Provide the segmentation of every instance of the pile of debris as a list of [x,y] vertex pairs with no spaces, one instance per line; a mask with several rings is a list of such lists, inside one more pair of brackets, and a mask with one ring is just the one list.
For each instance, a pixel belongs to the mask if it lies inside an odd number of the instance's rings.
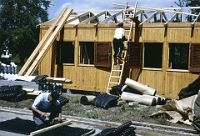
[[133,104],[133,102],[137,102],[139,104],[150,106],[162,105],[166,103],[166,99],[163,97],[156,95],[156,90],[148,86],[141,83],[135,81],[131,79],[127,78],[125,82],[125,84],[117,85],[118,86],[113,86],[111,92],[110,90],[110,94],[105,93],[101,93],[96,95],[86,95],[82,96],[80,100],[81,104],[91,104],[98,107],[105,108],[105,109],[111,107],[115,106],[122,102],[129,102],[129,105]]

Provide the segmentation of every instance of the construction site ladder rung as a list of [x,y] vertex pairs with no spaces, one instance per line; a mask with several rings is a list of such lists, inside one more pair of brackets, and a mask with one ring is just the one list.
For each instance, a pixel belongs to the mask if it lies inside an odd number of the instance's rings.
[[117,86],[118,82],[110,82],[110,84],[116,84]]
[[120,76],[110,76],[113,78],[120,78]]
[[122,70],[111,70],[114,72],[122,72]]

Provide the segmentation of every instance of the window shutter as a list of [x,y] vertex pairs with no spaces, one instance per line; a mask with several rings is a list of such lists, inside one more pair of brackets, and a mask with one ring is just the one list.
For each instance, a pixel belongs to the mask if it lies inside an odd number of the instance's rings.
[[189,71],[192,72],[200,72],[200,44],[192,44],[191,47],[191,51],[190,62],[190,66]]
[[127,59],[127,64],[128,68],[142,68],[142,43],[140,43],[128,42]]
[[109,42],[95,42],[94,53],[95,51],[94,56],[94,64],[95,66],[104,67],[109,67],[107,68],[111,67],[112,59],[112,50],[111,43]]

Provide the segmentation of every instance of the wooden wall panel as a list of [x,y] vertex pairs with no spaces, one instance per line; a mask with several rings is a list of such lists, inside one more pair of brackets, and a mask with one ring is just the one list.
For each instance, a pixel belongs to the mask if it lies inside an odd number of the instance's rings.
[[[74,41],[76,37],[76,30],[77,30],[75,25],[73,24],[66,24],[64,27],[64,33],[63,40],[66,41]],[[56,39],[58,42],[60,39],[60,33],[59,33]]]
[[77,37],[79,41],[94,41],[96,37],[96,26],[93,24],[79,24],[77,27]]
[[109,70],[111,69],[107,68],[100,68],[96,69],[96,91],[99,92],[104,92],[108,91],[106,90],[107,88],[108,80],[110,75],[110,71]]
[[[48,75],[49,76],[51,71],[50,70],[49,68],[51,68],[51,60],[52,46],[44,57],[40,64],[39,63],[38,70],[38,74],[41,75]],[[41,29],[40,34],[40,39],[42,39],[42,38],[48,30],[48,28],[47,27],[43,27],[43,29]]]
[[162,83],[164,84],[165,82],[165,95],[168,96],[174,97],[177,96],[181,89],[186,87],[195,80],[196,80],[196,78],[200,75],[196,74],[192,74],[188,72],[166,72],[165,80],[166,81]]
[[193,36],[192,39],[192,43],[199,43],[200,41],[200,37],[199,39],[200,33],[200,27],[196,27],[198,28],[194,28]]
[[90,67],[86,66],[87,67],[82,66],[78,66],[77,68],[76,66],[76,70],[74,84],[76,88],[76,89],[88,91],[93,91],[95,90],[96,82],[96,69],[94,67]]
[[78,37],[79,41],[94,41],[95,39],[96,29],[94,28],[89,29],[87,28],[79,28],[78,31]]
[[191,28],[168,28],[167,31],[167,39],[170,44],[170,42],[179,43],[189,43],[191,38]]
[[40,71],[39,69],[39,75],[46,75],[50,76],[51,72],[51,67],[52,61],[51,63],[52,57],[52,46],[44,57],[42,61],[39,66]]
[[99,28],[98,31],[97,37],[97,41],[112,41],[114,36],[115,29],[110,28],[112,29],[106,28],[107,29],[103,28]]
[[76,75],[75,77],[76,73],[76,70],[74,69],[76,69],[74,65],[65,65],[64,63],[63,68],[63,77],[71,80],[72,82],[73,83],[68,83],[64,84],[64,88],[71,89],[75,89],[76,83]]
[[74,41],[76,38],[76,28],[66,28],[64,31],[64,36],[63,40],[66,41]]
[[165,29],[163,28],[142,28],[142,40],[141,38],[142,42],[163,42],[164,37],[164,33]]
[[157,92],[157,94],[161,94],[163,91],[165,83],[164,85],[163,82],[163,72],[161,71],[153,70],[155,71],[151,70],[145,70],[143,69],[138,79],[138,83],[139,82],[143,84],[147,85],[152,88],[154,88]]

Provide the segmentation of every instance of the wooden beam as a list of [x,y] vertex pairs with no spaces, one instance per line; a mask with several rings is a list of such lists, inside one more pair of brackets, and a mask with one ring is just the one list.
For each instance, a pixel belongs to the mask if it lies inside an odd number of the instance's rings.
[[176,17],[177,13],[176,13],[164,24],[166,25],[170,22]]
[[166,15],[164,11],[163,13],[163,17],[164,17],[166,21],[168,20]]
[[159,12],[158,11],[153,14],[151,16],[141,23],[142,24],[151,20],[154,16],[158,14]]
[[70,120],[68,121],[66,121],[62,123],[58,124],[45,128],[35,131],[30,133],[30,136],[34,136],[42,133],[48,131],[62,126],[71,124],[72,121]]
[[199,13],[197,17],[196,15],[196,17],[192,23],[192,25],[196,22],[199,17],[200,13]]
[[81,22],[81,24],[90,22],[91,21],[98,18],[100,16],[104,14],[106,15],[107,12],[105,11],[102,12],[96,15],[85,20]]
[[113,19],[120,14],[124,13],[122,12],[124,11],[121,11],[117,12],[117,13],[113,15],[101,22],[102,23],[106,23],[110,20]]
[[54,41],[56,37],[57,36],[64,25],[66,21],[70,15],[72,11],[72,9],[69,9],[67,12],[62,18],[59,22],[58,25],[50,37],[49,37],[41,51],[39,52],[38,56],[37,56],[32,64],[27,71],[25,75],[28,75],[29,76],[33,74],[37,67],[40,63],[44,57]]
[[21,69],[18,73],[19,76],[21,76],[25,73],[29,66],[32,62],[36,56],[40,49],[49,37],[51,33],[52,33],[55,28],[57,24],[60,20],[62,16],[63,16],[67,9],[68,8],[63,8],[61,12],[58,16],[54,23],[52,25],[45,34],[44,36],[37,46],[34,50],[31,55]]
[[66,22],[67,24],[72,22],[78,19],[81,23],[83,21],[79,20],[83,17],[88,15],[89,17],[91,13],[94,17],[94,14],[93,13],[88,11],[89,12],[86,12],[71,19]]
[[36,96],[42,93],[42,91],[35,90],[32,92],[28,92],[30,91],[27,92],[26,90],[27,95],[32,95]]

